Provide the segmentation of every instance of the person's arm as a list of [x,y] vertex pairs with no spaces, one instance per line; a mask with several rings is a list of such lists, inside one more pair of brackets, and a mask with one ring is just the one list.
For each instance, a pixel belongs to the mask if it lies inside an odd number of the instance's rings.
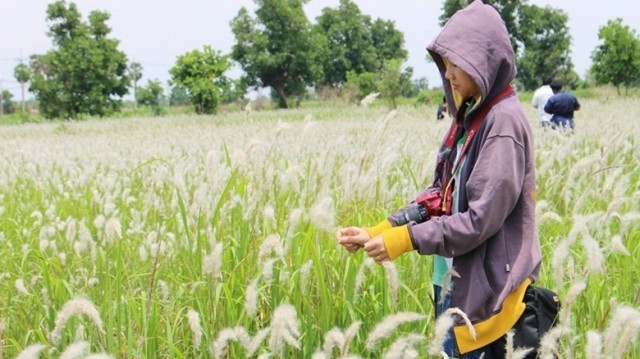
[[546,103],[544,107],[544,111],[547,113],[552,114],[554,114],[555,98],[554,100],[553,95]]

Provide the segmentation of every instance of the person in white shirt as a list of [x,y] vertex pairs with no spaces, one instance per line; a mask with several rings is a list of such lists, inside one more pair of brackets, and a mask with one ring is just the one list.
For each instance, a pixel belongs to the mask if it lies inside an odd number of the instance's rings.
[[542,86],[537,89],[534,93],[532,101],[532,106],[538,109],[539,122],[543,128],[551,127],[551,121],[552,115],[544,111],[545,105],[550,97],[554,95],[553,91],[549,85],[552,81],[552,79],[548,77],[544,77],[542,81]]

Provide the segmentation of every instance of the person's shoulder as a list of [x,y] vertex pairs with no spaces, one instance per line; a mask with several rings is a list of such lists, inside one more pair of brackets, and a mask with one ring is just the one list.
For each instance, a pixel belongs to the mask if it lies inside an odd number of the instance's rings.
[[487,118],[493,128],[499,132],[504,134],[505,132],[520,131],[522,123],[529,121],[522,104],[518,98],[515,97],[506,99],[495,105],[491,110]]

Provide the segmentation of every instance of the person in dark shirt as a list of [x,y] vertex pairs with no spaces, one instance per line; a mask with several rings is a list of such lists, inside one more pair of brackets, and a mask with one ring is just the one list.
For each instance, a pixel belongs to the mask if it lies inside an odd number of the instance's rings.
[[562,91],[562,84],[557,81],[553,81],[550,86],[554,94],[547,102],[544,107],[544,111],[553,115],[551,119],[552,128],[574,129],[574,111],[578,111],[580,108],[580,104],[574,95],[564,91]]
[[446,101],[446,96],[443,96],[443,100],[441,104],[438,106],[437,113],[437,120],[441,120],[445,118],[445,117],[448,113],[448,109]]

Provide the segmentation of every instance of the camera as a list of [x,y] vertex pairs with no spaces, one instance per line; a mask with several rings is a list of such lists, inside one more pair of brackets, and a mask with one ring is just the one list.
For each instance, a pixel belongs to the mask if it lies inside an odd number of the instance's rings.
[[418,204],[413,204],[408,206],[401,212],[399,217],[396,217],[397,225],[403,225],[413,221],[420,223],[427,221],[430,218],[425,208]]
[[413,221],[420,223],[427,221],[432,217],[440,216],[446,213],[443,208],[443,193],[441,188],[437,187],[429,187],[426,191],[416,198],[415,202],[404,209],[396,219],[398,225],[403,225]]

